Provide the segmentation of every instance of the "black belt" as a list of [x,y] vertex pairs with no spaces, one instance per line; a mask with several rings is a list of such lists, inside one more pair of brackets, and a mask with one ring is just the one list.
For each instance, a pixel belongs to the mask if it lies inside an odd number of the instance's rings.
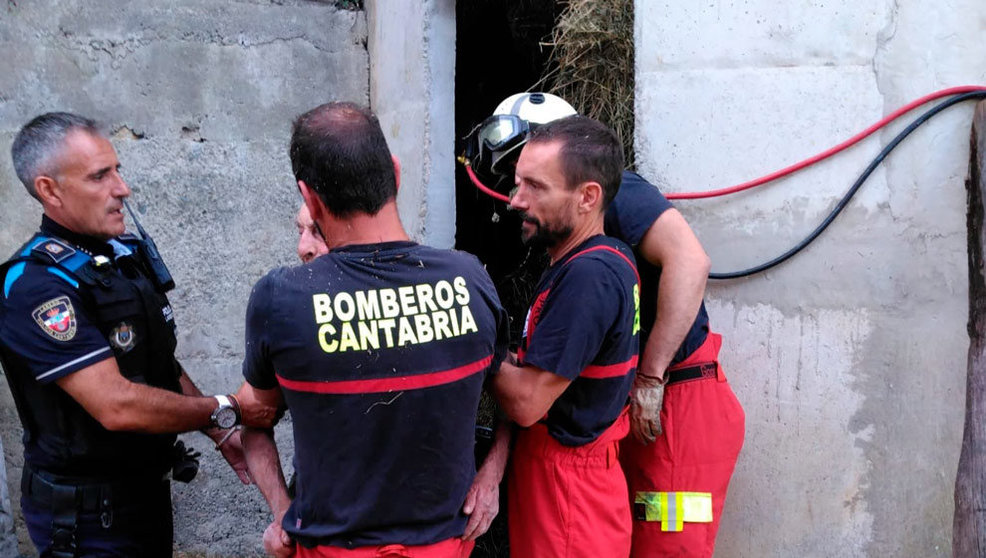
[[694,380],[707,379],[713,379],[717,378],[718,363],[714,361],[702,363],[687,367],[669,370],[666,385],[671,385],[677,383]]
[[61,479],[25,466],[23,470],[21,486],[22,494],[29,497],[33,501],[43,506],[49,506],[65,498],[66,494],[73,493],[75,501],[79,506],[78,510],[82,512],[104,512],[113,504],[119,505],[122,501],[133,500],[142,500],[146,498],[143,490],[165,481],[164,477],[133,479],[114,482],[84,481],[61,482]]

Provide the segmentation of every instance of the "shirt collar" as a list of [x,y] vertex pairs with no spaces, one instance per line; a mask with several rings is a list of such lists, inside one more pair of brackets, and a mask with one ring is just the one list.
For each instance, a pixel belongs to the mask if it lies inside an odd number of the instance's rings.
[[69,242],[82,251],[91,255],[102,255],[110,257],[114,255],[113,247],[105,241],[92,236],[80,234],[70,230],[56,222],[47,215],[43,215],[40,230],[44,233]]
[[390,241],[368,244],[351,244],[334,248],[329,251],[332,253],[369,253],[393,250],[398,249],[406,249],[417,245],[416,242],[409,240],[404,240],[400,241]]

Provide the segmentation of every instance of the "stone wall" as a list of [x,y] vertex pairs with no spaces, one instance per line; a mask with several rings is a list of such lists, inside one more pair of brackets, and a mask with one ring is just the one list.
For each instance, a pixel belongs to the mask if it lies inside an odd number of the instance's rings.
[[[240,384],[244,312],[251,285],[271,267],[293,263],[296,234],[292,218],[300,203],[286,154],[292,118],[329,99],[369,103],[369,67],[365,13],[339,9],[329,2],[282,0],[131,2],[120,0],[0,1],[0,235],[0,252],[6,256],[29,237],[40,221],[40,206],[27,195],[13,173],[7,149],[15,133],[30,117],[50,110],[68,110],[92,116],[108,124],[132,193],[131,201],[145,228],[153,235],[179,286],[170,294],[179,326],[179,358],[204,393],[229,392]],[[204,455],[200,473],[192,484],[174,488],[177,549],[188,552],[251,555],[260,553],[260,535],[269,520],[268,508],[254,487],[242,487],[203,435],[185,436]],[[18,420],[5,383],[0,388],[0,430],[7,459],[8,479],[16,515],[22,459]],[[289,462],[291,444],[287,423],[277,430]],[[22,551],[31,552],[24,530],[19,528]]]

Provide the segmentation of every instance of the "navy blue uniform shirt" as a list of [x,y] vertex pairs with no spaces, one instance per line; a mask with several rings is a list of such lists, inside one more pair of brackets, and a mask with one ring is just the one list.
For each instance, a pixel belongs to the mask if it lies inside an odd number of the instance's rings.
[[616,420],[627,402],[638,360],[639,288],[636,271],[629,248],[620,241],[601,235],[588,239],[546,270],[539,282],[526,322],[518,356],[523,364],[532,365],[571,380],[571,384],[552,405],[544,421],[551,436],[564,445],[579,446],[593,441]]
[[[0,344],[6,353],[15,354],[23,363],[29,375],[38,382],[47,384],[114,355],[105,336],[90,319],[79,295],[79,285],[76,279],[56,268],[35,262],[22,262],[13,265],[4,277],[2,303],[0,307]],[[113,247],[108,243],[73,233],[44,216],[41,231],[77,244],[77,250],[59,264],[65,268],[76,269],[88,261],[93,255],[113,256]],[[56,245],[50,249],[67,253],[75,248]],[[27,246],[15,256],[28,256],[33,246]]]
[[[127,477],[158,476],[171,466],[173,436],[107,431],[69,395],[54,384],[56,380],[110,358],[125,358],[146,354],[148,359],[137,364],[137,369],[120,369],[124,376],[133,380],[151,373],[146,364],[152,361],[167,372],[154,377],[152,385],[176,390],[178,366],[174,359],[174,345],[164,339],[167,335],[173,342],[175,327],[170,305],[162,294],[156,301],[161,307],[150,307],[138,297],[114,300],[111,307],[95,308],[92,296],[94,287],[80,283],[79,271],[95,256],[104,256],[110,261],[133,253],[120,239],[106,241],[72,232],[45,216],[42,220],[41,233],[13,256],[24,257],[40,251],[57,260],[57,264],[35,259],[14,263],[6,270],[0,294],[0,352],[25,431],[24,442],[26,464],[51,473],[74,477],[119,479]],[[119,317],[111,323],[98,323],[100,314]],[[152,330],[150,321],[161,326]],[[116,270],[119,259],[110,265]],[[126,280],[135,283],[137,276]]]
[[244,377],[256,389],[281,388],[293,419],[297,472],[296,496],[283,521],[284,529],[303,543],[351,547],[388,544],[423,545],[462,535],[467,518],[460,511],[476,471],[473,454],[474,432],[479,399],[487,372],[497,369],[506,351],[507,318],[488,275],[474,256],[459,252],[434,249],[407,241],[341,247],[302,266],[274,270],[256,284],[248,304]]
[[[640,347],[644,347],[656,317],[657,299],[657,288],[662,270],[647,261],[640,252],[640,242],[653,224],[665,211],[673,207],[657,188],[635,173],[624,170],[619,191],[607,210],[605,216],[605,231],[607,235],[617,238],[632,247],[639,271],[642,288],[641,299],[641,330]],[[672,365],[684,360],[704,342],[709,329],[709,320],[703,300],[697,315],[686,337],[672,360]]]

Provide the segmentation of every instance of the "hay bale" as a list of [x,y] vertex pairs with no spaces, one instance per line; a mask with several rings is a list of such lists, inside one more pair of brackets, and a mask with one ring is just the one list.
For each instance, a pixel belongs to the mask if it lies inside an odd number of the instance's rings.
[[582,114],[592,117],[613,127],[622,142],[628,168],[634,167],[634,53],[633,32],[634,12],[632,0],[571,0],[560,15],[550,42],[544,44],[553,48],[548,70],[539,83],[544,89],[565,99]]

